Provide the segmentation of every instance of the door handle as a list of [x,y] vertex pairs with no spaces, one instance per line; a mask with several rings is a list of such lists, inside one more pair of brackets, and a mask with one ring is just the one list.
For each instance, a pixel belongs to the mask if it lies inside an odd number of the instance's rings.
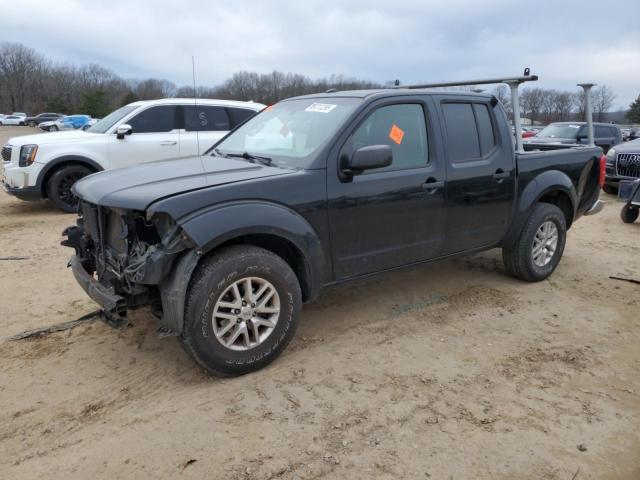
[[444,181],[438,181],[434,178],[433,177],[429,177],[422,185],[422,189],[426,191],[427,193],[431,195],[435,194],[438,190],[440,188],[444,187]]
[[177,143],[177,141],[164,141],[159,144],[162,146],[169,146],[176,145]]
[[501,169],[497,169],[493,176],[493,177],[497,182],[498,183],[502,183],[505,179],[510,177],[510,172],[505,172]]

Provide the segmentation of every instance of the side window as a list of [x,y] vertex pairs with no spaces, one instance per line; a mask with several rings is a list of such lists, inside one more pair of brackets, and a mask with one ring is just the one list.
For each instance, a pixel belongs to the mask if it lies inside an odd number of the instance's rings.
[[473,107],[475,112],[480,142],[481,153],[484,158],[496,145],[495,135],[491,118],[488,108],[486,104],[474,104]]
[[253,110],[242,108],[227,108],[227,111],[231,120],[231,124],[232,128],[234,128],[239,125],[243,123],[248,119],[255,115],[257,112]]
[[444,103],[442,106],[445,120],[447,136],[447,147],[451,162],[456,163],[477,160],[481,155],[479,136],[471,103]]
[[428,148],[425,116],[422,106],[417,104],[401,104],[381,107],[374,111],[358,128],[354,133],[351,139],[353,150],[366,146],[375,145],[389,145],[393,152],[393,164],[383,169],[377,169],[373,172],[421,167],[426,165],[428,161]]
[[139,133],[145,133],[168,132],[176,128],[175,125],[175,106],[157,106],[146,109],[134,117],[128,122],[131,126],[134,134]]
[[231,129],[229,117],[224,107],[192,105],[184,105],[184,123],[186,131],[227,131]]
[[608,129],[605,127],[599,126],[595,126],[594,131],[595,138],[596,137],[607,137],[608,135]]

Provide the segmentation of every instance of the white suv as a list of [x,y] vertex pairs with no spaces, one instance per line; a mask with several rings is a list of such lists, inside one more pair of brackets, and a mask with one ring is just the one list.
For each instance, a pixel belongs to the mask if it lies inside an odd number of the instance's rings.
[[195,99],[163,99],[159,100],[134,102],[111,113],[87,130],[37,134],[12,138],[2,149],[2,156],[4,171],[2,182],[6,192],[24,200],[36,200],[47,198],[63,211],[74,212],[77,207],[77,200],[71,191],[71,186],[79,179],[94,172],[148,162],[201,155],[228,132],[264,108],[262,104],[251,102]]

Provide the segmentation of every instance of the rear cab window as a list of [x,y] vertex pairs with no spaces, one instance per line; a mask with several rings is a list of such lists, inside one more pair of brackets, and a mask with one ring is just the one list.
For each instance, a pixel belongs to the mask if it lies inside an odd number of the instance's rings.
[[442,106],[446,129],[447,147],[449,158],[452,163],[461,163],[479,160],[486,157],[493,151],[497,144],[496,134],[492,117],[487,104],[474,102],[444,102]]

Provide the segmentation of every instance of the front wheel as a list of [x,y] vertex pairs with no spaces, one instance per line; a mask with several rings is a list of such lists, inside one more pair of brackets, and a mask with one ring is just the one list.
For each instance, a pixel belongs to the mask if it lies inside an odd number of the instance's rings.
[[631,223],[635,222],[638,218],[640,212],[640,208],[636,207],[628,206],[625,205],[621,210],[620,214],[621,218],[624,223]]
[[58,131],[58,127],[54,125],[53,125],[49,127],[49,131],[52,132]]
[[73,213],[77,212],[78,203],[78,199],[73,193],[71,188],[76,181],[92,173],[90,169],[84,166],[72,164],[63,167],[56,171],[49,179],[47,185],[47,196],[52,203],[61,210],[67,213]]
[[503,260],[507,272],[516,277],[526,281],[533,282],[544,280],[555,270],[562,256],[566,240],[566,223],[564,215],[556,205],[541,203],[534,207],[519,236],[512,246],[503,249]]
[[267,250],[249,245],[238,245],[225,248],[206,258],[195,273],[186,298],[185,323],[180,340],[185,350],[195,362],[211,373],[226,376],[242,375],[260,369],[275,359],[286,347],[294,335],[301,308],[301,292],[298,280],[291,268],[282,258]]
[[615,187],[611,185],[605,184],[602,188],[603,191],[607,194],[613,195],[617,195],[618,193],[618,189]]

